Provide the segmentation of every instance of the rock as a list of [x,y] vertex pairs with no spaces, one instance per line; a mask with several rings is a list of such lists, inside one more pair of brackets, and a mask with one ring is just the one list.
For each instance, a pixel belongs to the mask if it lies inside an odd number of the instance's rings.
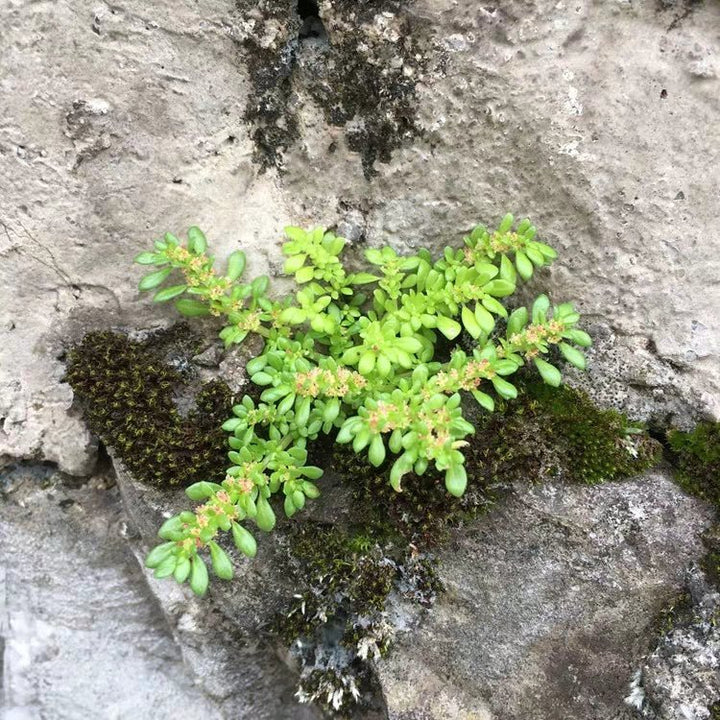
[[45,467],[20,467],[2,474],[0,501],[0,666],[4,668],[0,690],[0,712],[5,720],[31,720],[42,717],[82,720],[92,717],[128,720],[145,716],[165,720],[187,715],[222,720],[220,705],[202,694],[182,661],[182,657],[124,539],[126,523],[117,488],[109,486],[106,476],[95,476],[82,486],[68,486],[59,474]]
[[[0,230],[0,301],[5,311],[0,348],[0,455],[51,459],[73,475],[90,473],[95,457],[91,439],[71,409],[72,393],[61,381],[63,350],[90,328],[159,324],[172,315],[134,292],[140,273],[129,260],[165,229],[180,232],[195,222],[205,229],[218,259],[240,246],[248,252],[251,273],[280,272],[280,230],[285,223],[336,225],[356,243],[387,244],[403,249],[454,243],[477,221],[495,223],[507,210],[532,217],[544,238],[561,250],[559,262],[527,291],[550,290],[555,300],[576,299],[588,323],[607,327],[611,337],[594,351],[587,379],[598,395],[618,399],[631,414],[684,426],[720,408],[718,241],[713,232],[720,179],[713,153],[718,144],[718,80],[713,52],[720,9],[716,3],[575,3],[572,8],[547,0],[508,0],[500,6],[479,7],[471,0],[359,3],[349,0],[329,0],[301,7],[291,0],[199,2],[121,0],[110,8],[84,3],[70,6],[11,0],[0,11],[4,35],[0,91],[7,100],[0,138],[0,177],[5,191]],[[626,378],[625,365],[648,366],[638,383]]]
[[[713,225],[720,173],[710,160],[718,143],[718,80],[706,73],[701,82],[687,75],[687,57],[706,58],[716,43],[713,32],[720,18],[718,4],[575,3],[572,7],[543,0],[512,2],[481,9],[472,0],[434,1],[386,8],[395,15],[389,25],[406,22],[422,56],[405,92],[407,126],[421,131],[401,141],[387,164],[376,160],[372,181],[360,176],[357,156],[342,139],[349,126],[318,123],[317,88],[323,77],[313,63],[303,64],[305,49],[301,44],[297,69],[292,75],[294,112],[307,132],[284,155],[282,187],[295,208],[296,222],[343,222],[347,206],[363,208],[366,239],[372,245],[388,242],[399,248],[452,244],[476,222],[496,223],[507,210],[532,217],[543,237],[561,252],[556,265],[531,283],[528,293],[549,289],[554,300],[576,299],[588,323],[603,323],[612,333],[610,356],[596,350],[587,377],[600,394],[622,394],[627,411],[659,423],[692,424],[703,413],[716,413],[720,389],[718,290],[715,282],[720,248],[706,231]],[[321,12],[330,41],[369,47],[373,64],[387,63],[387,48],[377,42],[371,22],[348,23],[346,3],[326,2]],[[615,369],[618,364],[648,363],[653,371],[645,381],[620,389]],[[687,177],[704,177],[703,183],[688,186]]]
[[657,647],[642,665],[638,675],[638,685],[642,693],[642,709],[646,711],[646,715],[661,720],[684,720],[688,718],[711,718],[710,707],[720,701],[720,631],[717,626],[717,618],[720,611],[720,594],[717,587],[711,585],[701,571],[694,567],[689,573],[688,581],[690,606],[687,619],[679,623],[663,636]]
[[183,232],[193,223],[205,228],[220,259],[239,245],[248,250],[251,271],[261,274],[276,251],[267,248],[290,218],[271,176],[259,176],[251,158],[252,145],[242,121],[247,92],[244,66],[239,60],[230,29],[234,20],[234,0],[179,3],[163,0],[150,6],[139,0],[123,0],[112,7],[85,1],[73,6],[38,5],[28,0],[9,0],[0,9],[3,30],[1,94],[5,99],[0,140],[0,183],[4,189],[0,219],[0,305],[4,309],[0,332],[0,455],[51,460],[72,475],[88,475],[95,463],[95,445],[71,408],[72,392],[62,381],[64,351],[90,329],[156,326],[175,313],[139,297],[136,288],[141,273],[131,259],[165,231]]
[[[377,665],[391,720],[445,720],[456,719],[511,720],[531,717],[546,720],[616,720],[629,710],[624,703],[632,675],[653,641],[658,614],[682,587],[686,565],[704,553],[699,535],[712,519],[707,507],[683,494],[660,470],[632,480],[589,487],[548,484],[520,490],[471,526],[461,529],[439,556],[439,572],[447,590],[428,614],[420,618],[416,629],[399,636],[389,655]],[[418,615],[415,609],[400,603],[395,612],[410,619]],[[713,653],[712,643],[704,651]]]
[[[166,616],[187,663],[206,693],[221,703],[227,717],[246,717],[259,720],[306,719],[322,717],[320,711],[313,706],[299,705],[294,697],[297,675],[266,630],[277,614],[287,608],[294,591],[284,528],[289,521],[279,516],[278,527],[271,535],[258,532],[258,556],[252,560],[240,555],[226,536],[221,540],[236,569],[235,579],[227,583],[214,578],[206,597],[197,599],[186,585],[180,586],[172,580],[156,580],[150,571],[145,571],[149,587]],[[148,550],[157,543],[157,530],[163,520],[191,506],[183,491],[164,491],[139,483],[124,468],[121,463],[115,461],[118,483],[129,517],[139,533],[133,547],[139,562],[143,562]]]

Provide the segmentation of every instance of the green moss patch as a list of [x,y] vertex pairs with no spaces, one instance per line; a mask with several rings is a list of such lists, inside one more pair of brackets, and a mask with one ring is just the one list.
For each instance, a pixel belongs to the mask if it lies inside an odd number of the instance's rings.
[[673,461],[676,467],[676,479],[686,491],[712,503],[720,509],[720,423],[699,423],[691,432],[672,431],[667,434]]
[[176,401],[179,391],[187,388],[191,380],[188,360],[197,349],[197,339],[182,325],[169,332],[155,334],[144,341],[133,341],[123,334],[111,332],[91,332],[69,353],[66,379],[84,411],[89,427],[107,446],[111,447],[137,479],[153,484],[185,486],[197,481],[215,478],[223,474],[226,464],[226,435],[219,427],[231,413],[231,394],[225,383],[214,381],[201,386],[194,399],[194,405],[185,416],[178,409]]
[[539,382],[527,381],[521,384],[521,393],[517,400],[499,406],[498,412],[480,417],[474,442],[481,445],[479,470],[488,481],[499,483],[558,479],[570,482],[592,484],[635,475],[658,463],[661,458],[661,446],[648,435],[639,424],[630,422],[626,416],[614,410],[602,410],[595,406],[584,392],[565,386],[555,389]]

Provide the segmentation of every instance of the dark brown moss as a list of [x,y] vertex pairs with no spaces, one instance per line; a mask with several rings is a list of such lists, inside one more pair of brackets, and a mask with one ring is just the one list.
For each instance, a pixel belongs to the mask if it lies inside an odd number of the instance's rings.
[[177,393],[189,385],[189,358],[197,349],[197,339],[182,325],[172,332],[155,334],[143,342],[133,341],[124,335],[112,332],[91,332],[69,353],[66,379],[84,411],[89,427],[105,444],[113,449],[136,478],[153,484],[185,486],[197,481],[221,477],[225,470],[226,435],[219,426],[231,415],[231,393],[224,383],[215,380],[200,388],[188,413],[183,416],[176,404]]
[[[429,55],[429,34],[424,24],[406,11],[404,4],[393,0],[329,0],[315,13],[314,3],[299,3],[295,0],[236,0],[240,11],[254,20],[253,30],[242,40],[243,55],[248,67],[252,87],[244,117],[253,124],[254,159],[264,167],[282,167],[282,154],[298,139],[297,92],[300,86],[312,97],[329,124],[346,128],[346,140],[349,148],[360,154],[365,177],[375,175],[375,162],[389,162],[393,150],[421,134],[416,118],[416,85]],[[379,13],[387,13],[383,18],[392,21],[394,32],[385,32],[374,22]],[[270,22],[275,40],[268,47],[266,29]]]

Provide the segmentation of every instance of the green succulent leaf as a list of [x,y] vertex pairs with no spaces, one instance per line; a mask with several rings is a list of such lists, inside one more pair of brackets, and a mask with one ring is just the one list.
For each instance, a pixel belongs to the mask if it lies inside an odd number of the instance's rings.
[[184,298],[175,302],[175,308],[183,315],[187,317],[200,317],[210,315],[210,307],[203,302],[191,299]]
[[372,440],[368,452],[368,458],[373,466],[378,467],[384,462],[386,454],[384,443],[381,435],[375,435]]
[[445,477],[445,484],[446,488],[450,494],[456,497],[461,497],[465,492],[467,484],[467,477],[464,465],[460,464],[453,464],[447,469]]
[[203,232],[196,226],[191,226],[188,231],[188,249],[195,254],[199,255],[205,253],[207,246],[207,241]]
[[237,281],[242,275],[246,266],[246,256],[243,251],[237,250],[232,253],[228,258],[226,276],[232,282]]
[[307,283],[313,280],[314,276],[314,268],[310,266],[302,267],[295,272],[295,279],[298,284],[302,284]]
[[176,285],[161,290],[156,293],[152,299],[156,302],[162,302],[170,300],[180,295],[187,290],[188,286],[186,285]]
[[163,261],[163,255],[153,252],[143,252],[135,256],[134,261],[136,263],[146,265],[153,264],[157,264]]
[[257,514],[255,520],[258,527],[265,532],[269,532],[274,529],[276,522],[276,517],[274,512],[266,498],[261,495],[258,499],[257,504]]
[[195,594],[202,597],[206,593],[209,583],[209,579],[207,567],[201,557],[196,555],[191,560],[190,587]]
[[225,551],[214,541],[210,541],[208,544],[210,551],[213,569],[216,575],[222,579],[227,580],[232,579],[234,573],[231,561]]
[[172,268],[163,268],[165,269],[158,270],[143,277],[139,283],[138,287],[140,291],[147,291],[157,287],[172,273]]
[[560,371],[555,366],[540,358],[536,358],[534,362],[544,382],[550,386],[557,387],[561,384],[562,379]]
[[476,339],[480,337],[483,331],[472,311],[467,306],[463,307],[461,315],[464,327],[472,337]]
[[359,273],[355,273],[349,276],[348,283],[354,285],[367,284],[371,283],[376,282],[382,279],[381,277],[370,273],[360,272]]
[[145,562],[146,567],[151,568],[156,568],[167,558],[172,555],[176,547],[176,542],[166,542],[155,547],[147,556]]
[[445,316],[441,316],[437,318],[437,327],[444,336],[451,340],[458,336],[462,329],[459,323]]
[[507,325],[507,336],[509,338],[518,333],[522,332],[522,331],[528,323],[529,315],[526,307],[520,307],[510,314]]
[[570,345],[564,342],[559,344],[559,348],[562,354],[567,361],[579,369],[584,370],[586,366],[586,359],[582,352]]

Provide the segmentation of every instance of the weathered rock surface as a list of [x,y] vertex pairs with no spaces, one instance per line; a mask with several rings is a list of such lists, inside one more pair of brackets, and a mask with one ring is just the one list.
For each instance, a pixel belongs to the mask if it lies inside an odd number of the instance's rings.
[[178,3],[164,0],[149,5],[141,0],[108,4],[85,1],[65,5],[9,0],[0,9],[2,123],[0,127],[0,184],[4,193],[0,215],[0,419],[0,455],[51,459],[70,474],[89,474],[95,461],[95,447],[81,420],[70,410],[72,391],[60,381],[64,371],[61,359],[65,347],[88,330],[118,325],[144,327],[162,322],[163,310],[138,299],[132,257],[163,231],[196,223],[207,229],[220,258],[240,244],[250,251],[253,272],[268,269],[267,245],[289,218],[270,175],[259,176],[251,160],[252,146],[242,122],[247,89],[244,70],[232,38],[233,0]]
[[126,523],[117,488],[108,487],[108,476],[95,476],[84,486],[68,486],[57,473],[44,469],[21,467],[0,476],[0,692],[0,716],[5,720],[37,720],[41,718],[133,720],[140,717],[164,720],[181,717],[223,718],[219,704],[200,691],[184,664],[166,622],[143,582],[142,574],[124,538]]
[[637,703],[645,716],[659,720],[712,719],[711,706],[720,702],[720,630],[717,625],[720,611],[720,594],[699,569],[694,568],[688,573],[685,618],[679,621],[663,636],[655,649],[643,664],[635,683],[640,688],[642,704]]
[[[283,530],[288,521],[279,518],[278,528],[270,535],[260,534],[257,556],[253,561],[240,555],[225,537],[222,541],[236,568],[236,576],[232,582],[213,581],[206,598],[197,599],[187,586],[179,586],[171,580],[156,580],[149,570],[146,574],[150,588],[167,617],[187,663],[194,671],[202,688],[212,697],[220,701],[226,717],[271,720],[286,718],[319,718],[321,714],[316,707],[298,704],[294,697],[298,674],[288,665],[289,661],[266,631],[277,614],[287,608],[294,592],[293,573],[289,571],[287,542]],[[182,489],[175,492],[161,491],[138,482],[116,461],[117,481],[132,523],[139,533],[132,546],[141,564],[148,550],[157,543],[157,530],[163,520],[189,507],[189,502]],[[332,489],[316,512],[332,504]]]
[[[684,495],[659,471],[633,480],[592,487],[544,485],[521,491],[472,526],[461,530],[440,557],[440,575],[448,590],[414,630],[400,637],[388,657],[377,665],[391,720],[519,720],[531,717],[540,720],[611,720],[632,715],[624,702],[631,678],[655,637],[658,614],[682,588],[687,565],[705,552],[698,536],[712,517],[703,505]],[[671,691],[657,671],[655,694],[668,705],[663,718],[684,718],[672,712]],[[397,612],[412,614],[413,608],[400,606]],[[713,655],[712,644],[698,651]]]
[[137,295],[131,257],[165,229],[181,231],[193,222],[205,227],[219,258],[240,245],[249,252],[251,271],[279,270],[279,230],[285,222],[335,224],[357,242],[439,246],[456,240],[477,219],[493,223],[507,210],[529,215],[562,256],[551,272],[533,282],[532,289],[551,289],[554,298],[576,298],[599,340],[586,381],[596,397],[644,418],[686,424],[700,414],[720,414],[718,241],[714,228],[720,171],[714,159],[719,142],[718,3],[557,2],[512,0],[488,7],[469,0],[360,3],[323,0],[317,17],[291,0],[195,2],[120,0],[111,6],[84,1],[65,4],[10,0],[0,8],[3,120],[0,129],[1,230],[0,455],[49,459],[71,474],[88,474],[96,456],[92,440],[71,408],[72,393],[61,381],[63,348],[90,327],[155,324],[168,315]]
[[[699,536],[713,518],[705,506],[681,493],[662,473],[655,472],[634,480],[594,487],[547,485],[518,490],[473,525],[458,530],[440,557],[440,575],[448,590],[429,612],[396,602],[389,614],[402,630],[389,656],[379,664],[378,673],[390,717],[399,720],[558,718],[625,720],[639,716],[624,701],[636,669],[640,669],[644,716],[666,720],[707,717],[703,710],[720,695],[714,617],[718,597],[689,566],[704,552]],[[181,493],[159,492],[135,482],[117,465],[127,517],[119,505],[118,489],[99,476],[82,486],[71,486],[50,471],[17,470],[4,473],[0,518],[3,578],[1,626],[4,670],[1,706],[6,720],[25,720],[55,712],[69,720],[99,713],[109,717],[173,717],[182,712],[210,718],[320,718],[316,708],[298,705],[292,696],[296,677],[264,629],[293,593],[283,529],[261,537],[256,561],[234,557],[238,575],[231,583],[214,582],[206,599],[198,600],[184,587],[146,575],[148,592],[129,547],[141,561],[162,517],[187,505]],[[683,587],[689,576],[699,609],[692,621],[655,643],[658,614]],[[348,508],[337,485],[313,511],[316,519],[344,523]],[[369,720],[385,716],[374,709],[356,715]]]

